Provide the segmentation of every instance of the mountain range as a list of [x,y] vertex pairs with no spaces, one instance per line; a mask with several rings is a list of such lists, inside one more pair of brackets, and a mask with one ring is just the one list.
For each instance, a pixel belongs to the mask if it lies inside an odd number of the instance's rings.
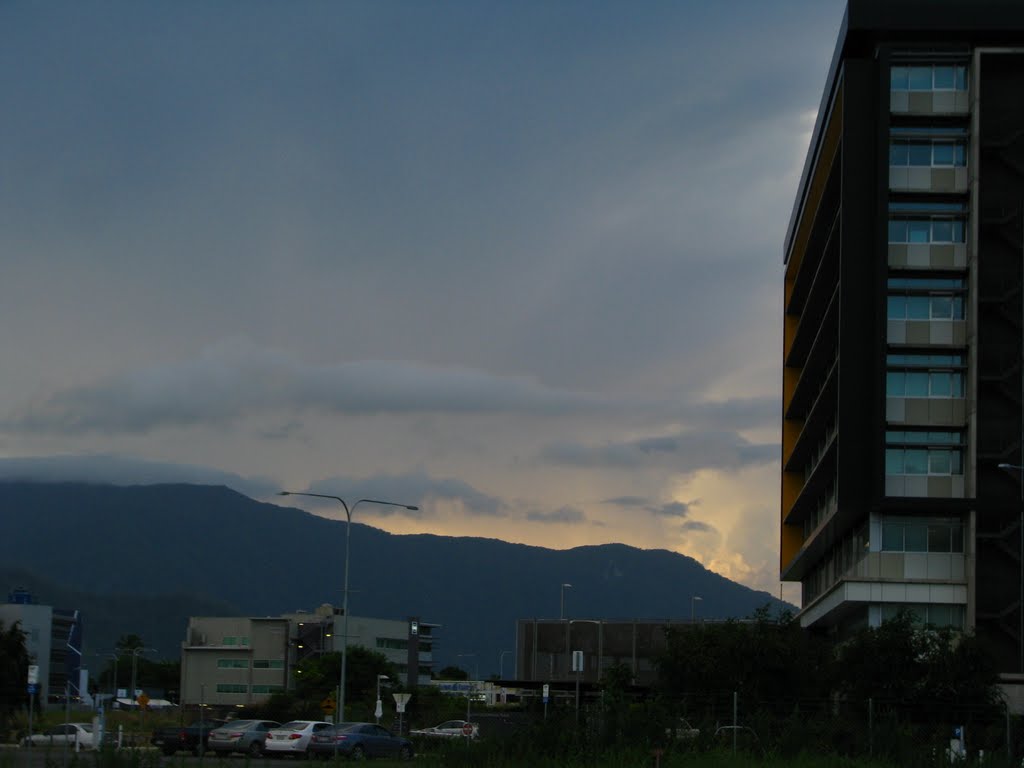
[[[345,525],[298,509],[256,501],[224,486],[178,485],[121,486],[77,483],[4,482],[0,484],[0,518],[8,521],[0,541],[0,588],[26,587],[40,603],[82,611],[85,654],[105,654],[122,634],[136,633],[163,658],[177,658],[189,615],[275,615],[342,601]],[[559,618],[562,583],[573,584],[565,598],[565,616],[595,619],[688,619],[693,595],[700,596],[701,618],[744,618],[766,604],[773,611],[794,607],[707,570],[692,558],[665,550],[643,550],[617,543],[558,550],[482,538],[394,534],[352,522],[349,609],[353,615],[398,619],[414,616],[439,626],[434,647],[435,668],[456,664],[458,655],[475,655],[481,677],[498,672],[500,651],[513,649],[518,618]]]

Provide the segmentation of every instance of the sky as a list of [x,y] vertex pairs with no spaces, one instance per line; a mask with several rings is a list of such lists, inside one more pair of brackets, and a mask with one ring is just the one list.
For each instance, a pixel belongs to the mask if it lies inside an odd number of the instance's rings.
[[[47,2],[1,0],[0,5],[0,351],[0,479],[223,483],[264,501],[281,489],[400,502],[418,510],[360,504],[353,519],[393,532],[488,537],[559,549],[612,542],[676,551],[737,582],[798,602],[798,588],[778,583],[783,242],[844,6],[839,0],[599,1],[470,0]],[[339,504],[288,498],[288,503],[328,517],[343,517]]]

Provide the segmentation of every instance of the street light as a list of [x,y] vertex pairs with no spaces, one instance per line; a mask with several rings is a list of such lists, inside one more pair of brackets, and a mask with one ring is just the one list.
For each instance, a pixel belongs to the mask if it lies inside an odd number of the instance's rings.
[[565,620],[565,613],[564,609],[565,601],[565,588],[572,588],[572,584],[566,583],[562,583],[561,586],[560,613],[560,620]]
[[1021,502],[1020,509],[1019,533],[1020,539],[1020,577],[1018,606],[1019,620],[1018,650],[1019,656],[1019,671],[1024,673],[1024,466],[1005,463],[999,463],[997,468],[1010,472],[1017,472],[1020,477],[1020,498]]
[[[467,723],[471,718],[471,709],[472,693],[474,689],[474,685],[471,683],[467,683],[467,712],[466,717]],[[479,680],[478,667],[476,657],[476,653],[462,653],[457,654],[457,658],[470,657],[474,658],[474,671],[475,679]]]
[[695,603],[698,601],[702,601],[702,596],[692,595],[691,598],[691,623],[695,623]]
[[503,660],[505,655],[514,652],[510,650],[503,650],[499,652],[499,679],[504,679],[503,670]]
[[[344,499],[338,496],[305,492],[296,492],[282,491],[277,495],[284,496],[301,496],[330,499],[340,502],[346,516],[345,562],[344,569],[343,602],[342,608],[343,618],[342,654],[338,703],[338,722],[344,722],[345,693],[346,677],[348,631],[349,558],[350,548],[350,537],[352,514],[359,504],[364,503],[399,507],[412,511],[418,511],[418,506],[365,498],[357,500],[350,508]],[[336,742],[334,751],[338,751]]]
[[376,707],[375,712],[376,722],[379,726],[381,716],[383,714],[381,698],[381,680],[389,680],[388,675],[378,674],[377,679]]

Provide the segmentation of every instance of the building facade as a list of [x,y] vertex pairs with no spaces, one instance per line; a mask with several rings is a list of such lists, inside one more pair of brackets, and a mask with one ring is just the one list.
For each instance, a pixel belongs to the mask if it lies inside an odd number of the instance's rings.
[[56,609],[51,606],[39,605],[26,589],[13,589],[8,596],[8,602],[0,605],[0,620],[6,627],[18,622],[26,637],[26,649],[33,664],[39,667],[39,689],[37,702],[44,708],[49,704],[58,706],[68,694],[74,699],[87,693],[82,689],[82,619],[79,611],[72,609]]
[[[631,671],[633,685],[650,686],[657,680],[656,658],[667,649],[666,629],[689,630],[702,626],[699,622],[678,620],[582,619],[521,619],[517,621],[515,667],[509,679],[524,683],[547,683],[572,685],[577,679],[584,683],[598,684],[605,669],[623,665]],[[578,674],[572,670],[572,654],[576,651],[582,652],[582,669]]]
[[[344,615],[326,603],[313,612],[296,612],[277,617],[255,618],[229,617],[191,617],[182,646],[181,701],[182,705],[243,706],[262,702],[275,693],[293,688],[296,667],[324,653],[340,652],[345,628]],[[436,626],[415,619],[397,620],[350,616],[348,622],[348,647],[359,646],[382,654],[397,668],[401,685],[408,685],[410,670],[420,686],[431,682],[433,630]]]
[[922,623],[975,631],[1009,681],[1024,673],[1024,530],[1022,388],[1024,248],[1024,3],[999,0],[850,0],[841,27],[785,242],[780,572],[783,580],[802,584],[802,625],[841,636],[910,609]]

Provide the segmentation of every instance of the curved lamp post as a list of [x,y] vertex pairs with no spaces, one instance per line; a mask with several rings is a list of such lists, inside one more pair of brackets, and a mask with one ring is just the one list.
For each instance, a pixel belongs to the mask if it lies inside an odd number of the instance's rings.
[[572,588],[572,584],[566,583],[562,583],[560,593],[560,620],[565,620],[565,613],[564,609],[565,601],[565,588]]
[[[344,722],[347,655],[348,631],[349,558],[350,548],[350,537],[352,514],[358,505],[364,503],[399,507],[412,511],[418,511],[418,506],[379,500],[363,498],[358,500],[350,507],[343,498],[338,496],[305,492],[296,492],[282,491],[277,495],[284,496],[301,496],[330,499],[340,503],[346,515],[345,561],[344,570],[343,601],[342,609],[343,615],[342,651],[338,708],[338,722]],[[338,751],[336,742],[334,751]]]
[[691,598],[691,624],[695,622],[695,605],[697,601],[702,601],[702,597],[694,594]]

